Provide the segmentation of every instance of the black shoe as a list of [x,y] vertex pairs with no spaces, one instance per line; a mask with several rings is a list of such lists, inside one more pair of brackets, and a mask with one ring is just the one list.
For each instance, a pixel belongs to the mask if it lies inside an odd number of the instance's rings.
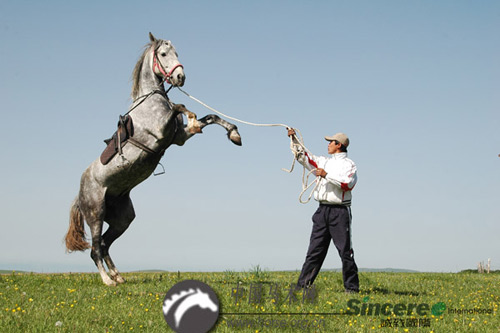
[[355,289],[346,289],[345,292],[347,294],[352,294],[359,293],[359,290]]

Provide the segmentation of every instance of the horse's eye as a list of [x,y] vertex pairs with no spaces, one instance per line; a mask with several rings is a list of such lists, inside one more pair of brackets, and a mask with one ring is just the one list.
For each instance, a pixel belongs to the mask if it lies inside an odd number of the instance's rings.
[[162,51],[161,56],[165,57],[167,55],[164,51],[163,53]]

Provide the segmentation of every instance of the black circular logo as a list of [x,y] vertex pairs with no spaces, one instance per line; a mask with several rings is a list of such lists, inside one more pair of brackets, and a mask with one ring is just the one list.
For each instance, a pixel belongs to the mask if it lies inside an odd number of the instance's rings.
[[206,333],[213,327],[217,320],[219,313],[219,301],[214,291],[205,283],[195,280],[185,280],[174,285],[166,294],[163,304],[163,311],[166,322],[176,333]]

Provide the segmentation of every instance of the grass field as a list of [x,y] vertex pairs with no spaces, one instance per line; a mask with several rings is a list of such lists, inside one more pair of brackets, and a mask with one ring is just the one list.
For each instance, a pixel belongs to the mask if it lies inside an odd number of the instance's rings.
[[218,295],[221,314],[213,332],[370,332],[374,331],[421,332],[500,332],[500,321],[498,315],[498,306],[500,302],[500,274],[446,273],[360,273],[361,294],[344,294],[341,272],[321,272],[312,290],[290,292],[290,284],[296,281],[299,272],[273,272],[263,271],[257,266],[247,272],[193,273],[171,272],[125,273],[127,283],[116,287],[105,287],[97,274],[84,273],[64,274],[41,274],[12,272],[0,275],[0,332],[128,332],[132,331],[159,332],[171,331],[163,318],[162,305],[166,293],[175,283],[189,279],[200,280],[212,287]]

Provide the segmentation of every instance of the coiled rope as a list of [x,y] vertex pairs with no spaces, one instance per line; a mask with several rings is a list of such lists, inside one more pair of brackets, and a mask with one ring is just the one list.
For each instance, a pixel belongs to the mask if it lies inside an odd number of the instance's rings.
[[[302,190],[299,196],[299,203],[305,204],[309,202],[314,192],[320,184],[320,177],[318,176],[308,185],[309,177],[315,170],[313,169],[306,174],[306,168],[304,165],[302,175]],[[225,114],[211,107],[205,103],[191,95],[179,87],[176,88],[186,95],[186,96],[200,104],[206,108],[224,117],[243,124],[260,127],[283,127],[289,130],[293,128],[289,126],[281,123],[269,124],[255,123],[242,120]],[[293,171],[296,160],[300,158],[305,154],[311,154],[304,144],[302,136],[298,129],[294,129],[299,136],[295,135],[290,136],[290,148],[294,157],[290,170],[282,168],[283,171],[290,173]],[[302,197],[314,183],[315,185],[306,200],[302,200]]]

